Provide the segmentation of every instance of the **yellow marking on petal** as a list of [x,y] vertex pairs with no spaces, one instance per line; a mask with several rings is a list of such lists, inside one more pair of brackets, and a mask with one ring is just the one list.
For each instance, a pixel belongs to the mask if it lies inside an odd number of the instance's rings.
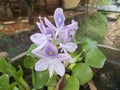
[[51,51],[50,50],[49,55],[53,55],[53,52]]

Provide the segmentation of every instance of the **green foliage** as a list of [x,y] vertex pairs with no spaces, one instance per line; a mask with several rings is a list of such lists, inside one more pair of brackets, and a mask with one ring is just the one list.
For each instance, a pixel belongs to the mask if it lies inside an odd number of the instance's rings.
[[84,21],[80,23],[79,29],[77,31],[75,37],[77,41],[81,41],[84,37],[88,37],[98,42],[99,43],[103,43],[107,29],[108,24],[107,20],[105,16],[99,12],[95,12],[90,15],[86,16],[86,17]]
[[9,76],[7,74],[3,74],[5,75],[0,76],[0,88],[1,86],[0,90],[8,90],[9,88]]
[[[22,89],[19,90],[30,90],[30,88],[29,87],[25,80],[23,79],[23,71],[22,68],[19,66],[19,70],[18,71],[16,71],[16,68],[11,64],[7,62],[4,58],[0,58],[0,71],[1,73],[9,75],[9,77],[13,77],[16,81],[11,84],[10,88],[14,88],[14,89],[17,89],[17,87],[15,87],[16,83],[18,83],[20,86],[23,86],[21,87]],[[4,78],[2,77],[4,79],[6,80],[6,84],[7,84],[8,78],[7,76],[4,76]],[[2,89],[2,90],[7,90],[7,89]],[[1,88],[4,88],[1,86]],[[8,90],[10,90],[9,88]],[[23,89],[23,88],[25,88]],[[14,86],[14,87],[13,87]]]
[[35,60],[36,62],[35,58],[30,57],[26,57],[24,60],[24,64],[25,68],[32,69],[34,68]]
[[[74,60],[73,64],[68,65],[67,69],[71,71],[71,74],[69,73],[65,74],[67,75],[69,74],[69,76],[70,77],[66,78],[65,86],[64,84],[63,90],[79,90],[79,88],[80,86],[85,84],[90,81],[93,77],[93,73],[92,68],[102,68],[105,62],[106,58],[103,53],[99,50],[97,46],[97,42],[88,38],[83,38],[81,45],[79,43],[78,46],[79,48],[75,52],[70,54],[71,56]],[[0,77],[0,90],[31,90],[30,86],[27,83],[23,78],[24,74],[23,70],[21,66],[18,66],[18,69],[17,69],[11,64],[7,62],[4,58],[0,58],[0,72],[4,74],[1,76]],[[30,69],[32,73],[31,75],[32,79],[32,85],[31,87],[36,90],[37,89],[44,90],[45,85],[46,86],[51,90],[52,90],[55,85],[56,85],[57,81],[57,76],[55,72],[52,78],[49,78],[49,74],[48,70],[47,70],[40,72],[35,72],[34,70],[34,66],[38,58],[31,53],[33,49],[37,48],[35,47],[37,46],[33,44],[27,52],[27,57],[25,58],[23,63],[24,63],[25,68]],[[10,83],[9,80],[12,76],[15,80],[15,82]],[[73,80],[74,82],[74,83],[72,82]],[[5,84],[5,88],[4,86]]]
[[94,49],[90,51],[86,54],[85,61],[85,63],[89,65],[90,66],[94,67],[95,68],[102,68],[104,64],[106,59],[102,52],[98,49]]
[[55,86],[57,82],[56,77],[57,79],[57,75],[55,74],[50,78],[49,78],[47,83],[45,84],[48,86],[54,87]]
[[82,43],[81,47],[83,51],[83,52],[87,52],[92,50],[98,48],[97,46],[97,42],[92,40],[88,38],[84,38],[82,41]]
[[4,58],[0,58],[0,72],[7,74],[11,76],[16,72],[16,70],[9,62],[8,64]]
[[36,80],[35,85],[35,89],[40,89],[44,87],[47,82],[49,78],[49,74],[48,71],[45,71],[41,72],[36,72],[35,74],[36,77],[35,80],[36,78],[35,82]]
[[82,85],[86,83],[90,80],[92,79],[93,75],[92,69],[86,64],[84,63],[78,63],[80,64],[76,64],[72,70],[73,71],[73,75],[74,75],[78,78],[80,85]]
[[72,69],[72,74],[78,78],[79,82],[80,85],[84,85],[86,83],[90,80],[92,79],[93,75],[92,67],[93,68],[102,68],[105,62],[106,58],[103,53],[99,50],[97,46],[97,42],[95,42],[95,41],[88,38],[84,38],[82,41],[81,48],[82,50],[80,54],[77,53],[79,52],[72,53],[71,57],[72,56],[76,57],[80,56],[78,57],[83,57],[83,54],[85,58],[79,61],[78,59],[74,61],[77,63],[75,63],[70,65],[69,68],[71,71]]
[[[68,80],[67,78],[64,88],[63,86],[63,90],[79,90],[79,85],[80,87],[79,82],[79,81],[77,77],[75,76],[70,76],[69,78],[68,76]],[[74,84],[73,82],[74,80]]]
[[82,50],[84,51],[85,55],[85,63],[89,65],[90,66],[94,67],[95,68],[102,68],[105,62],[106,58],[102,52],[98,49],[97,44],[96,42],[90,39],[87,38],[83,40],[85,41],[82,42]]
[[28,56],[34,57],[32,58],[36,57],[32,52],[32,50],[36,48],[37,46],[34,44],[33,43],[27,51],[26,54]]
[[9,76],[10,75],[4,74],[0,76],[0,90],[19,90],[16,86],[19,84],[16,82],[14,82],[11,84],[10,85]]

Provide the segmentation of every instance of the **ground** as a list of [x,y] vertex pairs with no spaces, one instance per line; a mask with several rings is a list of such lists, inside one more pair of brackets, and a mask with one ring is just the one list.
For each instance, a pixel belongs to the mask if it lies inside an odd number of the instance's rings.
[[111,21],[109,23],[108,29],[106,34],[104,44],[109,46],[112,47],[120,49],[120,19],[116,17],[119,13],[111,13],[110,15]]

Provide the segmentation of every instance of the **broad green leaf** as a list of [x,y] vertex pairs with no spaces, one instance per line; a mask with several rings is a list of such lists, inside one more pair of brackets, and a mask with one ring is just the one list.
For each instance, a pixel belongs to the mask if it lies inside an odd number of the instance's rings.
[[50,79],[49,77],[47,84],[45,85],[50,86],[55,86],[57,81],[57,79],[56,81],[57,75],[55,73]]
[[105,62],[106,58],[102,52],[98,49],[94,49],[86,53],[85,59],[85,63],[89,65],[90,66],[94,67],[95,68],[102,68]]
[[82,85],[86,83],[90,80],[92,79],[93,75],[92,69],[86,64],[84,63],[79,63],[75,65],[72,70],[73,72],[73,76],[74,74],[77,78],[78,76],[78,78],[80,85]]
[[36,76],[35,79],[35,89],[39,89],[43,88],[44,84],[45,86],[46,84],[47,83],[49,78],[49,74],[48,71],[43,71],[41,72],[36,72],[35,75]]
[[15,73],[13,72],[16,72],[16,69],[9,63],[3,58],[0,58],[0,72],[7,74],[11,76]]
[[68,76],[68,80],[67,78],[64,88],[63,86],[63,90],[79,90],[79,86],[80,86],[78,78],[75,76],[70,76],[69,78]]
[[0,78],[0,84],[1,90],[9,90],[9,76],[7,74],[3,74]]
[[24,64],[25,68],[33,69],[36,61],[34,58],[30,57],[26,57],[24,60]]
[[88,52],[90,50],[97,48],[97,42],[92,40],[93,39],[85,38],[82,40],[82,48],[83,52]]
[[36,57],[32,52],[32,50],[36,48],[37,46],[38,45],[32,44],[28,50],[27,49],[26,54],[27,56]]

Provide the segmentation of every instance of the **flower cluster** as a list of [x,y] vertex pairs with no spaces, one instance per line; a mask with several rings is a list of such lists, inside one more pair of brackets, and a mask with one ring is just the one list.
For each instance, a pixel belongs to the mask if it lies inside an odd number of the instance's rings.
[[37,22],[37,26],[38,26],[41,32],[42,33],[36,33],[32,35],[31,36],[30,38],[33,43],[37,45],[37,48],[36,48],[31,52],[40,58],[41,59],[37,61],[35,65],[35,70],[38,71],[43,71],[47,69],[49,70],[50,77],[52,77],[55,71],[58,75],[63,76],[65,73],[65,67],[63,63],[65,61],[69,61],[69,63],[72,63],[73,61],[72,57],[68,54],[71,52],[73,52],[75,51],[77,47],[77,43],[74,42],[74,35],[76,31],[78,28],[78,23],[72,19],[71,24],[65,26],[65,17],[62,8],[57,8],[54,13],[54,17],[55,25],[53,25],[45,16],[44,19],[44,24],[42,20],[41,21],[41,17],[39,17],[40,21],[41,22]]

